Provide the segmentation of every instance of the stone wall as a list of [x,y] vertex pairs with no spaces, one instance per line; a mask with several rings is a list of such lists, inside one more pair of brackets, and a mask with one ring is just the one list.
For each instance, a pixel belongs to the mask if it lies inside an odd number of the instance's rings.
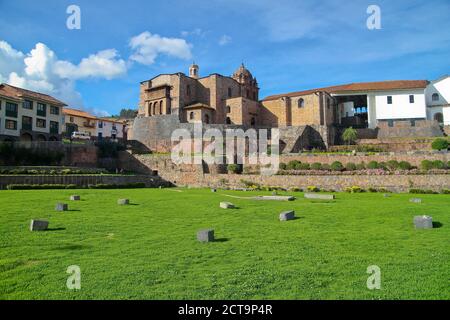
[[136,175],[112,176],[106,175],[63,175],[59,176],[51,175],[6,175],[0,175],[0,189],[5,189],[7,185],[12,184],[66,184],[64,185],[73,184],[83,188],[91,184],[119,184],[140,183],[144,183],[148,187],[170,186],[171,184],[156,176],[144,175]]
[[389,126],[389,122],[378,120],[378,127],[379,128],[378,135],[379,139],[399,137],[434,137],[443,136],[443,132],[437,121],[423,120],[418,120],[414,121],[414,127],[411,121],[407,120],[396,120],[392,121],[394,126]]

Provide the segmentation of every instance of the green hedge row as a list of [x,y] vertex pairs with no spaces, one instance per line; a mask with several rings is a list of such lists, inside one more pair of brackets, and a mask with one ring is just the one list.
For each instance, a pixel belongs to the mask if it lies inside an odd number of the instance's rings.
[[15,168],[13,169],[0,169],[0,174],[19,175],[65,175],[88,174],[106,174],[109,172],[105,169],[68,169],[70,168],[64,169],[29,169]]
[[[83,187],[72,184],[64,185],[66,184],[11,184],[7,185],[7,190],[32,190],[55,189],[81,189],[86,187]],[[139,188],[144,188],[146,187],[145,183],[129,183],[127,184],[89,184],[87,188],[92,189],[118,189]]]

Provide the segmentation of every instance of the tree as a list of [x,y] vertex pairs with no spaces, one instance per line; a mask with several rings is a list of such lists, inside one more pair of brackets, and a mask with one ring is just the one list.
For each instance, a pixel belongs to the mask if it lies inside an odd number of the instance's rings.
[[449,145],[449,143],[446,139],[440,138],[436,138],[432,143],[432,149],[437,150],[447,150]]
[[356,142],[357,138],[357,131],[351,127],[350,127],[346,129],[345,130],[342,135],[342,137],[343,141],[347,143],[348,145],[353,144]]

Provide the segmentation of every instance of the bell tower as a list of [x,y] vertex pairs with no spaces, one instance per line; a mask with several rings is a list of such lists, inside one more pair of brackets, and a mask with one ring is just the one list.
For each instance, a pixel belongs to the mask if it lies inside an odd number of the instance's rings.
[[195,64],[195,62],[193,62],[193,64],[190,66],[189,71],[189,77],[196,79],[200,78],[199,77],[199,66]]

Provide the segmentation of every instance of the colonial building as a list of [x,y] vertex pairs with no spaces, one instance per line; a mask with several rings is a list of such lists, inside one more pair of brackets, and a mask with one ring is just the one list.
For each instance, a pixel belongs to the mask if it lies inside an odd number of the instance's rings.
[[63,119],[62,110],[64,103],[48,95],[16,87],[6,84],[0,84],[0,141],[56,141],[61,139],[61,135],[63,128]]
[[81,132],[89,134],[92,140],[100,140],[104,138],[111,139],[124,139],[125,123],[112,118],[100,118],[85,111],[69,108],[64,108],[65,128],[64,132],[67,137],[70,137],[73,132]]
[[182,73],[168,74],[162,74],[141,83],[140,88],[140,97],[138,117],[154,117],[171,114],[177,115],[181,123],[194,123],[199,122],[210,124],[256,125],[258,116],[259,98],[259,90],[257,81],[243,64],[235,71],[231,77],[215,74],[204,77],[199,77],[199,66],[194,64],[189,67],[189,77]]

